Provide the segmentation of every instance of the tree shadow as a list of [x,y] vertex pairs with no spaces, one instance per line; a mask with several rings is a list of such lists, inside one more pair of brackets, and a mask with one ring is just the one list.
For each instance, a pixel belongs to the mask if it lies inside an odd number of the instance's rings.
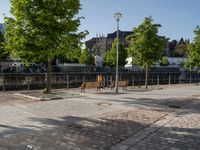
[[[32,130],[14,135],[5,139],[0,140],[0,148],[7,149],[24,149],[27,144],[33,146],[33,149],[37,149],[42,150],[46,149],[53,150],[58,149],[62,150],[67,149],[75,149],[88,150],[92,149],[96,150],[109,149],[114,145],[134,135],[138,134],[142,131],[147,136],[134,145],[137,149],[143,148],[144,149],[152,148],[152,144],[148,143],[153,143],[154,149],[158,148],[162,145],[165,145],[166,148],[174,147],[187,149],[192,145],[194,149],[199,148],[200,144],[199,140],[200,130],[197,126],[194,125],[193,128],[186,128],[187,125],[183,124],[183,127],[178,127],[172,123],[168,126],[159,126],[155,123],[159,120],[164,120],[167,114],[156,111],[150,111],[136,110],[123,113],[107,116],[100,118],[96,119],[92,118],[87,118],[75,116],[68,116],[56,119],[46,118],[29,118],[34,122],[38,122],[47,127],[47,128],[40,127],[42,128],[39,130]],[[151,124],[155,124],[153,127],[155,131],[150,134],[144,132],[144,128],[145,129],[151,128]],[[21,129],[13,127],[1,125],[0,127],[6,128],[10,130],[10,132]],[[135,138],[140,138],[139,136]]]
[[[136,98],[125,96],[120,99],[116,99],[112,97],[108,98],[89,98],[87,97],[83,99],[86,99],[98,101],[102,102],[101,101],[110,103],[111,105],[115,105],[115,103],[119,103],[124,106],[127,107],[142,109],[149,109],[156,110],[161,112],[170,113],[175,113],[177,110],[184,109],[192,113],[195,111],[197,112],[195,113],[200,113],[196,110],[198,110],[199,101],[200,101],[199,99],[195,99],[198,97],[193,97],[179,98],[175,97],[165,98],[150,98],[146,97],[142,98]],[[196,106],[198,108],[192,107],[188,107],[186,106],[191,104],[196,102],[197,103]]]
[[[24,147],[27,144],[31,145],[37,149],[47,149],[47,147],[51,149],[79,149],[83,150],[94,149],[109,149],[113,145],[118,143],[149,126],[152,123],[158,120],[164,116],[164,114],[160,115],[157,117],[151,117],[151,114],[147,115],[143,112],[141,114],[137,112],[128,112],[120,114],[108,116],[96,119],[86,118],[74,116],[68,116],[61,118],[57,119],[43,118],[29,118],[34,122],[38,122],[46,127],[39,130],[31,130],[26,132],[16,134],[10,137],[0,140],[0,148],[9,149],[16,149]],[[7,125],[6,128],[11,130],[9,132],[14,134],[15,129],[19,131],[19,128],[13,128]],[[25,129],[30,126],[25,126],[20,129]]]
[[0,133],[0,138],[2,138],[10,136],[11,134],[15,134],[25,132],[30,130],[31,129],[23,128],[19,127],[11,126],[0,124],[0,129],[3,129],[3,132]]

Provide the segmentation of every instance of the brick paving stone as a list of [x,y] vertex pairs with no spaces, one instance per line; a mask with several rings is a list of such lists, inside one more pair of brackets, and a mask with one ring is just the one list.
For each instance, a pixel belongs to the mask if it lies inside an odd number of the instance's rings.
[[[141,148],[148,149],[147,147],[149,146],[156,150],[160,149],[160,147],[164,149],[178,150],[189,149],[198,150],[200,145],[199,143],[200,131],[200,105],[200,101],[198,98],[197,100],[184,109],[177,112],[175,116],[177,116],[171,120],[171,121],[166,124],[161,128],[160,128],[156,131],[138,142],[130,146],[130,143],[128,149],[134,149]],[[151,141],[155,145],[152,147]],[[159,146],[158,148],[156,145],[157,143]]]
[[[60,149],[71,147],[76,148],[86,149],[89,147],[96,149],[106,149],[130,136],[134,133],[144,128],[150,124],[154,122],[165,115],[164,113],[158,113],[157,111],[153,111],[147,110],[148,111],[140,110],[135,111],[131,111],[123,113],[116,115],[106,116],[97,120],[94,119],[82,118],[75,123],[67,125],[61,125],[58,127],[51,130],[33,131],[29,133],[18,134],[17,136],[21,138],[10,137],[4,140],[0,140],[0,148],[4,147],[6,149],[12,149],[11,144],[15,147],[19,146],[23,148],[24,142],[29,144],[38,149],[46,149],[44,143],[48,143],[48,147],[49,146],[53,148]],[[122,150],[128,147],[124,145],[122,145],[117,149]],[[110,129],[105,131],[105,127]],[[120,126],[122,128],[117,128]],[[131,130],[133,132],[128,132]],[[21,143],[21,145],[18,144]]]
[[[13,103],[4,103],[5,100],[11,101],[9,98],[16,96],[5,96],[0,107],[0,150],[9,150],[24,149],[27,144],[32,145],[33,149],[44,150],[48,149],[57,150],[71,149],[94,150],[108,149],[120,145],[122,149],[139,149],[143,150],[150,149],[167,149],[174,148],[185,149],[183,148],[199,149],[200,125],[199,111],[200,105],[198,101],[194,101],[194,98],[198,96],[199,90],[199,86],[170,86],[162,90],[153,90],[145,92],[131,92],[131,90],[118,95],[97,94],[91,93],[92,90],[87,93],[83,93],[80,98],[73,98],[56,101],[50,101],[42,102],[29,100],[17,97]],[[175,105],[179,104],[181,108],[179,109],[167,107],[172,104]],[[98,105],[100,103],[110,103],[111,105],[102,107]]]

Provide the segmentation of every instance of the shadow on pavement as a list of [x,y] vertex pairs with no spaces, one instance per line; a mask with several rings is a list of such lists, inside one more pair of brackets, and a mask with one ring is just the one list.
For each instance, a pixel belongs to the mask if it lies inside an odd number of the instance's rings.
[[[38,131],[34,130],[28,132],[20,133],[4,139],[0,139],[0,149],[8,150],[13,149],[18,150],[25,149],[25,145],[29,145],[33,146],[33,149],[42,150],[55,150],[75,149],[88,150],[92,149],[97,150],[104,149],[108,149],[112,146],[139,132],[153,124],[157,121],[165,118],[166,114],[156,111],[147,111],[139,110],[137,111],[131,111],[124,113],[108,116],[97,119],[86,118],[74,116],[67,116],[58,120],[54,119],[44,118],[32,118],[32,122],[39,122],[45,126],[54,126],[51,128],[42,128]],[[155,130],[152,134],[143,139],[135,145],[131,145],[136,147],[136,149],[146,149],[150,148],[157,149],[162,145],[165,145],[166,148],[174,147],[178,148],[183,149],[191,148],[196,149],[200,147],[200,143],[199,139],[200,131],[195,125],[189,128],[189,123],[191,126],[192,120],[182,122],[184,123],[182,127],[178,127],[172,123],[171,125],[162,127],[160,126],[154,126]],[[12,131],[18,130],[20,129],[2,125],[0,127],[6,128]],[[179,119],[179,124],[181,124],[183,119]]]

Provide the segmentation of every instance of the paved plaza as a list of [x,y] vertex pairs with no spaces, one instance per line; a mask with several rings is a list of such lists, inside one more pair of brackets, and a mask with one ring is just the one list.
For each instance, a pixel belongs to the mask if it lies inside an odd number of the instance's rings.
[[153,86],[146,90],[142,88],[135,87],[133,88],[129,87],[124,91],[120,89],[120,93],[116,95],[111,89],[103,89],[100,93],[93,89],[86,89],[86,93],[80,93],[80,89],[74,89],[62,90],[62,99],[42,101],[38,99],[33,99],[17,95],[13,92],[0,93],[0,150],[88,150],[166,150],[200,150],[200,144],[200,86],[192,84],[188,85],[175,85]]

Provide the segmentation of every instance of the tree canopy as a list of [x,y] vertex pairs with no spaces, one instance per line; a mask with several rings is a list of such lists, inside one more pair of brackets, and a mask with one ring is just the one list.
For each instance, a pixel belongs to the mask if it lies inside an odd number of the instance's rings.
[[142,67],[146,68],[146,73],[145,84],[147,88],[147,69],[155,64],[161,57],[163,53],[166,42],[166,41],[165,37],[158,36],[158,28],[162,26],[159,24],[153,24],[152,21],[153,21],[152,17],[148,17],[146,18],[145,18],[143,23],[136,28],[133,29],[133,34],[131,35],[127,38],[131,43],[128,49],[128,54],[134,58],[134,62],[138,65]]
[[94,64],[94,58],[89,52],[87,49],[84,49],[81,54],[79,59],[79,63],[84,64]]
[[152,20],[153,21],[151,17],[147,17],[149,18],[145,18],[144,22],[139,26],[138,27],[133,29],[133,33],[132,35],[128,37],[128,39],[131,43],[129,48],[128,49],[128,53],[130,56],[134,56],[135,63],[142,67],[148,66],[149,67],[154,65],[161,57],[163,53],[166,42],[166,41],[165,37],[158,36],[158,28],[162,26],[159,24],[152,24]]
[[22,61],[30,63],[31,62],[42,62],[54,59],[57,56],[62,55],[66,55],[68,59],[68,57],[73,57],[73,52],[80,48],[81,43],[80,40],[86,35],[83,32],[77,33],[81,18],[76,17],[80,9],[80,4],[79,0],[64,0],[60,1],[54,0],[31,0],[10,0],[11,4],[11,11],[10,11],[14,18],[5,17],[6,29],[6,37],[7,41],[6,48],[13,56],[21,59]]
[[10,0],[11,4],[11,13],[14,17],[13,18],[9,17],[5,17],[6,29],[6,49],[10,52],[13,57],[20,58],[24,63],[41,62],[48,62],[47,73],[47,93],[51,93],[51,61],[57,57],[64,55],[69,59],[70,57],[74,57],[74,52],[79,51],[81,46],[81,39],[85,37],[85,32],[78,33],[78,28],[80,24],[80,17],[77,17],[80,9],[81,9],[79,0]]
[[[117,44],[117,40],[114,40],[113,44],[112,42],[112,46],[111,50],[107,51],[104,56],[104,64],[109,66],[112,67],[116,65],[116,58]],[[118,53],[119,51],[118,58],[118,62],[119,66],[123,66],[127,63],[126,61],[127,55],[127,51],[122,44],[119,44],[119,46]]]
[[170,65],[168,58],[165,56],[163,56],[160,61],[160,65],[162,66],[166,66]]
[[5,39],[3,34],[0,30],[0,60],[6,59],[8,56],[8,54],[5,50]]
[[200,27],[198,26],[197,26],[194,31],[195,37],[194,36],[194,40],[189,46],[189,50],[188,59],[189,57],[188,65],[191,67],[198,67],[199,69],[200,65]]

